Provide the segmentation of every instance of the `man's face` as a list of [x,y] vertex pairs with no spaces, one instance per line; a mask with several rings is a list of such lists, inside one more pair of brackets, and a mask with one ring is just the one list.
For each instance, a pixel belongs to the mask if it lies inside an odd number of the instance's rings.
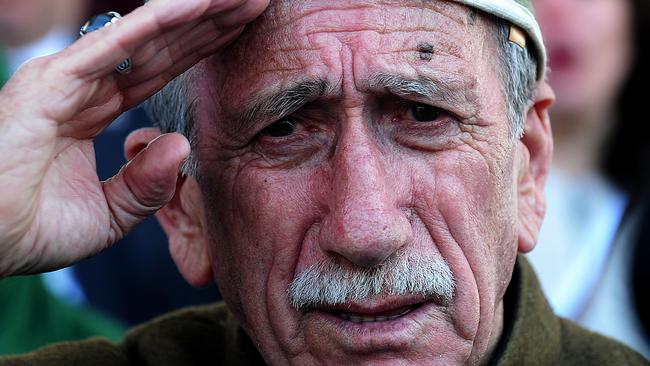
[[[511,136],[496,54],[495,28],[483,17],[456,3],[436,2],[294,1],[275,3],[228,52],[206,64],[199,103],[199,156],[213,269],[224,298],[269,363],[282,364],[451,364],[477,361],[500,334],[503,295],[509,281],[517,250],[517,157],[519,144]],[[389,266],[396,258],[407,258],[417,267],[418,259],[449,265],[456,286],[450,303],[435,295],[372,295],[331,304],[314,304],[298,309],[291,305],[288,290],[293,280],[309,269],[337,266],[353,273]]]

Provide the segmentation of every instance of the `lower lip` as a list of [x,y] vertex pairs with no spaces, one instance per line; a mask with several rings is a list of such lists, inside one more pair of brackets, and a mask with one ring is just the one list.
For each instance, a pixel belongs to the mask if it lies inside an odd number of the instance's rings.
[[382,321],[362,322],[355,322],[346,320],[331,312],[315,310],[309,313],[311,319],[317,322],[318,326],[334,328],[335,332],[334,335],[345,337],[347,335],[352,336],[359,345],[363,344],[365,339],[375,344],[382,338],[396,340],[405,336],[412,336],[413,332],[416,328],[422,327],[426,319],[440,306],[430,301],[414,305],[411,311],[401,316],[394,319]]

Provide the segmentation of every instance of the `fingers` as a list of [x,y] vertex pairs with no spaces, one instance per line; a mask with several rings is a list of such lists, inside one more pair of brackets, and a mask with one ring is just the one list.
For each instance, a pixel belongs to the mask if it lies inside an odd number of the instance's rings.
[[[135,72],[126,78],[120,78],[121,87],[128,87],[151,79],[161,74],[161,80],[168,80],[170,74],[173,78],[193,65],[199,60],[215,52],[233,41],[243,29],[243,25],[258,16],[269,3],[265,0],[261,1],[247,1],[237,7],[201,21],[185,25],[174,31],[156,38],[149,43],[143,51],[133,57]],[[169,69],[179,64],[187,65],[182,68],[174,67],[177,71],[173,72]],[[194,62],[187,62],[186,59],[194,59]],[[197,55],[202,57],[197,60]]]
[[[132,56],[149,42],[158,39],[164,39],[160,44],[165,45],[164,38],[168,37],[179,28],[191,23],[211,18],[220,26],[214,31],[242,26],[249,22],[261,13],[266,6],[266,1],[262,0],[237,1],[233,0],[228,1],[188,0],[181,1],[171,0],[157,0],[137,9],[113,25],[91,33],[81,39],[66,51],[66,56],[69,61],[66,66],[68,72],[81,78],[88,79],[95,79],[112,72],[113,68],[126,58]],[[197,38],[211,39],[215,36],[214,32],[192,34]]]
[[125,107],[129,108],[138,104],[143,100],[149,97],[159,90],[170,81],[210,54],[214,53],[225,44],[230,42],[238,36],[242,29],[235,29],[228,34],[220,38],[201,47],[197,47],[192,53],[180,55],[171,50],[164,51],[151,62],[156,62],[160,68],[164,68],[164,71],[160,71],[147,74],[143,73],[141,78],[149,77],[149,80],[140,80],[132,86],[123,90],[124,99],[123,102]]
[[[177,1],[157,0],[148,3],[109,27],[88,34],[59,56],[57,64],[64,69],[59,75],[71,75],[75,80],[68,82],[58,82],[59,85],[77,85],[81,82],[91,83],[105,80],[118,85],[114,92],[123,94],[123,105],[112,109],[99,108],[106,99],[91,98],[94,94],[77,87],[78,91],[67,98],[77,110],[92,108],[103,117],[95,130],[101,129],[103,125],[123,111],[136,105],[162,88],[165,84],[191,67],[203,58],[208,56],[233,41],[247,23],[259,15],[268,6],[268,0],[233,0],[227,1],[191,0]],[[112,70],[127,57],[131,57],[134,65],[130,75],[119,75]],[[62,123],[66,118],[65,114],[55,114]]]
[[168,38],[157,40],[156,44],[151,44],[150,48],[143,54],[136,55],[133,60],[134,64],[134,72],[126,77],[117,79],[122,88],[131,86],[150,79],[158,74],[162,73],[185,58],[190,57],[207,48],[216,50],[232,40],[228,33],[239,32],[239,29],[218,29],[218,27],[213,21],[204,21],[197,24],[192,24],[193,27],[184,31],[184,33],[175,35],[173,39]]
[[165,205],[173,196],[180,167],[190,154],[189,142],[180,134],[166,134],[155,139],[132,160],[115,176],[104,183],[103,187],[111,218],[109,239],[111,243],[123,237],[125,233],[135,225]]
[[210,13],[210,17],[215,22],[223,27],[235,27],[242,26],[249,23],[262,14],[269,4],[269,0],[249,0],[245,1],[241,1],[239,6],[228,11],[219,12],[215,17],[214,13]]

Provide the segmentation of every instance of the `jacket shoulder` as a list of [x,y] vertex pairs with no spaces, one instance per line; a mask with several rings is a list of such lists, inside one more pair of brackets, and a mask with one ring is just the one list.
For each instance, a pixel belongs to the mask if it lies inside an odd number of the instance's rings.
[[188,308],[171,313],[137,327],[130,331],[119,345],[104,339],[91,339],[86,341],[62,343],[45,347],[26,355],[0,358],[0,366],[80,366],[84,365],[105,366],[187,366],[213,364],[226,365],[255,365],[263,363],[253,345],[234,319],[224,304]]
[[34,352],[25,355],[0,357],[0,366],[38,366],[42,365],[55,366],[79,366],[83,365],[112,366],[129,366],[130,364],[119,347],[107,339],[99,338],[76,342],[64,342],[41,348]]
[[224,304],[220,304],[206,306],[192,307],[177,311],[135,328],[127,334],[123,342],[122,349],[127,357],[133,364],[158,366],[181,365],[230,364],[223,358],[234,352],[235,344],[240,332],[239,327]]

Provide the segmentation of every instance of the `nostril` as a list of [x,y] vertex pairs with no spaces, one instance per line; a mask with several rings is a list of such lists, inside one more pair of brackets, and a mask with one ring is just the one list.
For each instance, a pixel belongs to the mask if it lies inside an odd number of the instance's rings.
[[349,258],[345,258],[351,261],[355,265],[362,268],[372,268],[382,264],[391,256],[393,252],[388,253],[373,253],[374,255],[367,253]]
[[408,221],[408,222],[411,226],[413,225],[415,213],[413,208],[409,207],[404,207],[401,209],[404,215],[404,216]]

